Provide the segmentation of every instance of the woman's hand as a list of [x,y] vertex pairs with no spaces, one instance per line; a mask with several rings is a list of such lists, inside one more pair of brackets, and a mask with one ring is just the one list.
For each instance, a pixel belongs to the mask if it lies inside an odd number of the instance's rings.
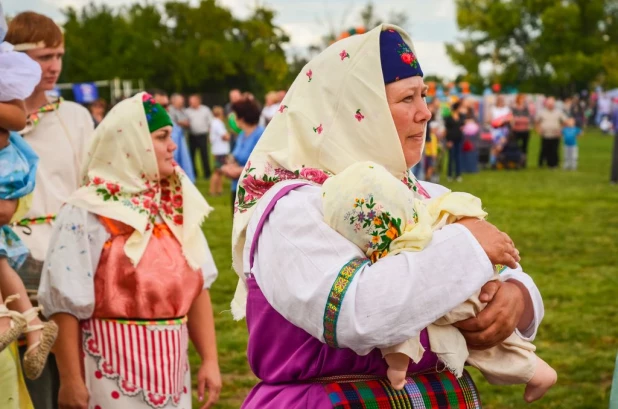
[[447,141],[446,144],[447,149],[451,149],[453,146],[453,142],[451,141]]
[[72,381],[61,381],[58,397],[58,403],[59,409],[88,409],[89,397],[89,393],[83,380],[79,379]]
[[208,391],[208,398],[206,402],[202,407],[202,409],[210,409],[218,400],[222,386],[222,382],[219,367],[217,361],[203,361],[197,376],[197,390],[199,401],[202,402],[204,398],[204,392],[206,388]]
[[502,342],[515,331],[523,314],[525,306],[525,298],[519,285],[510,282],[490,281],[483,286],[479,297],[480,301],[488,303],[485,309],[475,317],[454,324],[461,332],[467,342],[469,349],[488,349]]
[[520,260],[519,252],[516,248],[512,240],[507,234],[502,232],[489,222],[482,220],[471,218],[465,218],[457,222],[468,229],[479,243],[487,255],[492,264],[496,265],[500,264],[505,265],[513,269],[517,268],[517,264]]

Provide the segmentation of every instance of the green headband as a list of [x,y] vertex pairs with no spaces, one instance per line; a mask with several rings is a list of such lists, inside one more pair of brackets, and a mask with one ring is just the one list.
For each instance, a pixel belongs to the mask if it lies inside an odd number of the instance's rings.
[[145,92],[142,98],[144,110],[146,115],[149,130],[151,133],[166,126],[173,126],[173,122],[164,108],[160,104],[156,103],[152,96]]

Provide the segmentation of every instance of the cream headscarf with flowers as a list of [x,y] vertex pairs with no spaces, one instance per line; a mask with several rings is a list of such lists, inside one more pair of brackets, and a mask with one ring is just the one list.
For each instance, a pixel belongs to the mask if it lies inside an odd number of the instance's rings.
[[117,104],[107,115],[97,128],[82,171],[83,185],[66,202],[87,210],[92,213],[128,224],[135,229],[125,246],[125,252],[134,265],[138,264],[152,235],[154,225],[158,215],[165,222],[182,246],[184,255],[190,266],[195,269],[199,268],[206,260],[200,235],[202,222],[212,209],[177,164],[174,175],[160,181],[157,161],[143,103],[144,98],[149,98],[148,94],[140,93]]
[[238,190],[232,237],[233,251],[233,267],[241,279],[231,306],[234,317],[239,320],[245,316],[247,292],[244,273],[249,271],[249,266],[243,266],[243,253],[246,237],[246,230],[256,204],[266,191],[278,182],[291,179],[303,179],[319,184],[323,183],[329,175],[336,174],[353,164],[362,161],[371,161],[383,166],[392,174],[401,180],[420,197],[416,180],[407,168],[401,145],[387,101],[380,56],[380,32],[391,29],[397,31],[411,49],[409,54],[414,52],[411,39],[401,28],[390,25],[382,25],[365,34],[355,36],[336,42],[308,63],[296,78],[280,107],[253,151],[240,179]]

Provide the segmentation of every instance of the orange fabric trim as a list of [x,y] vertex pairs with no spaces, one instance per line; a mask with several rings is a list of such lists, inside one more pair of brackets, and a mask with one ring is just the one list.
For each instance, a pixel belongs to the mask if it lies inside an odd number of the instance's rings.
[[112,236],[116,236],[120,234],[120,229],[118,225],[117,224],[118,222],[103,216],[98,216],[99,220],[103,223],[106,229]]
[[[112,236],[116,236],[126,234],[130,234],[134,229],[119,221],[102,216],[98,216],[99,220],[101,221],[108,232]],[[171,230],[166,223],[159,223],[154,225],[153,230],[153,234],[158,238],[165,236],[171,236],[172,234]]]

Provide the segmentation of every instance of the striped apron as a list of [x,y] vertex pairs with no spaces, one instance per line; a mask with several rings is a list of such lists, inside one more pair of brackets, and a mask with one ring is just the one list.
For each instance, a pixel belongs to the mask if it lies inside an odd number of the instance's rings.
[[181,319],[161,321],[135,321],[100,319],[93,318],[82,322],[82,328],[86,385],[91,394],[89,407],[93,409],[139,407],[164,408],[178,407],[182,402],[182,407],[191,408],[191,389],[188,356],[188,333],[185,318]]

